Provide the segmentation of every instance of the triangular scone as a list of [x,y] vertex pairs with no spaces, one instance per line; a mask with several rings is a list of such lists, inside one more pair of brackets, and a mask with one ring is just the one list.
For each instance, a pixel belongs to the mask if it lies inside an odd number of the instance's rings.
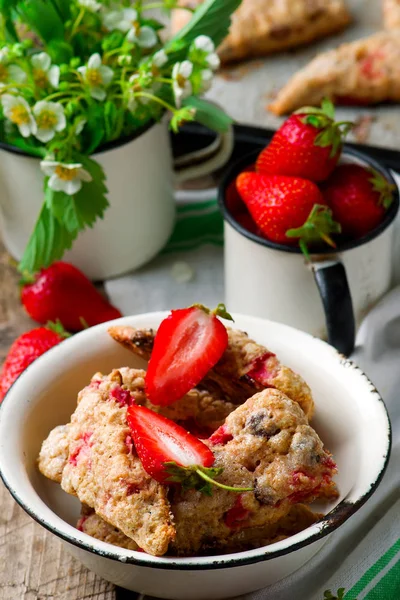
[[305,105],[318,105],[325,96],[340,104],[357,104],[362,105],[375,104],[386,101],[400,102],[400,33],[396,30],[376,34],[368,38],[342,45],[336,49],[320,54],[304,68],[297,73],[279,93],[276,99],[269,107],[272,112],[278,115],[289,113]]
[[[241,5],[233,16],[230,33],[218,49],[221,60],[225,63],[272,53],[305,44],[339,31],[349,24],[351,18],[343,0],[243,0]],[[189,20],[191,16],[190,10],[174,10],[172,21],[172,28],[173,34],[183,27]],[[179,6],[195,9],[203,0],[179,0]]]
[[400,0],[383,0],[383,8],[384,24],[386,29],[400,29]]

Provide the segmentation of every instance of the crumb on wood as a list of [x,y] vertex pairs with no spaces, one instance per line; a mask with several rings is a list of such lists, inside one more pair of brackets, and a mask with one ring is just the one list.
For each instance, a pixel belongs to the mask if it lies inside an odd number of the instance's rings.
[[356,120],[353,128],[352,132],[356,141],[360,143],[364,143],[368,141],[370,135],[372,123],[377,118],[371,115],[363,115]]

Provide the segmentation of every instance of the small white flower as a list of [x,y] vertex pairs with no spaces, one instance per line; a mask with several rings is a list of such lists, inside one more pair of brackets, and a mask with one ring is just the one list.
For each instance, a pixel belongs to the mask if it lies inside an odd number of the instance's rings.
[[86,84],[89,85],[91,97],[102,102],[106,97],[106,92],[104,88],[108,86],[111,83],[114,73],[112,69],[102,64],[101,58],[100,54],[96,53],[89,58],[88,65],[84,67],[79,67],[78,70],[81,74]]
[[143,78],[138,74],[134,74],[129,78],[129,82],[134,85],[129,92],[128,109],[133,113],[138,103],[145,105],[149,103],[151,99],[145,96],[134,96],[135,92],[137,93],[144,92],[150,94],[154,94],[158,87],[156,83],[153,83],[151,76],[147,79]]
[[9,64],[9,47],[5,47],[0,50],[0,82],[4,85],[10,81],[17,83],[22,83],[26,80],[27,76],[23,69],[16,65]]
[[102,5],[101,3],[97,2],[94,0],[78,0],[78,5],[87,10],[94,13],[99,11],[101,9]]
[[192,93],[192,85],[189,78],[192,74],[193,70],[193,65],[190,61],[186,60],[180,63],[176,63],[173,68],[172,74],[173,84],[173,90],[177,107],[180,107],[183,99],[191,95]]
[[151,48],[157,44],[158,39],[155,30],[148,26],[140,26],[138,16],[138,12],[132,8],[127,8],[117,11],[112,11],[104,15],[103,24],[106,28],[111,31],[116,29],[124,33],[127,33],[127,40],[144,48]]
[[32,134],[35,134],[37,129],[36,123],[32,115],[30,107],[26,100],[22,97],[8,94],[4,94],[1,98],[4,114],[11,122],[18,126],[20,132],[23,137],[28,137]]
[[168,57],[164,49],[161,49],[153,55],[152,60],[152,65],[158,68],[160,68],[164,66],[168,61]]
[[131,43],[136,44],[143,48],[151,48],[157,44],[158,39],[155,30],[148,26],[142,26],[135,24],[129,31],[127,35],[127,40]]
[[221,63],[219,56],[215,53],[211,53],[206,57],[206,61],[208,65],[213,71],[217,71],[218,70],[220,66],[220,61]]
[[37,128],[35,135],[36,138],[45,143],[54,138],[56,132],[59,132],[65,129],[66,125],[66,119],[62,105],[54,102],[40,101],[35,104],[33,109],[33,113],[35,117]]
[[159,76],[161,72],[161,68],[168,62],[168,57],[165,51],[162,49],[155,53],[151,60],[151,72],[153,76],[154,77]]
[[82,182],[88,182],[92,181],[92,177],[88,171],[82,168],[82,164],[78,163],[74,164],[67,164],[45,159],[41,163],[41,168],[45,175],[50,178],[48,183],[49,187],[55,191],[62,191],[69,195],[75,195],[82,187]]
[[215,51],[215,47],[214,43],[210,37],[205,35],[200,35],[194,40],[193,44],[196,49],[202,50],[208,54],[209,54]]
[[56,65],[51,65],[51,58],[47,53],[43,52],[33,55],[31,61],[33,68],[33,75],[35,83],[38,87],[45,88],[49,83],[54,88],[58,88],[60,75],[60,68]]
[[220,60],[218,55],[215,51],[215,47],[214,43],[211,38],[205,35],[202,35],[197,37],[194,41],[192,46],[195,50],[199,50],[205,54],[205,60],[208,66],[214,71],[218,69],[220,65]]
[[203,93],[207,91],[211,88],[212,82],[214,76],[213,72],[209,69],[205,69],[201,71],[201,88],[200,92]]

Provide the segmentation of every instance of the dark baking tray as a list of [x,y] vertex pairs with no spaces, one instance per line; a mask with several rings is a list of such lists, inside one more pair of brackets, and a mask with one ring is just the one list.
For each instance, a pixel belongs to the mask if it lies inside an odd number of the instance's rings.
[[[178,157],[190,152],[203,148],[210,144],[215,137],[215,133],[198,124],[192,123],[183,126],[179,134],[171,134],[171,139],[174,156]],[[269,142],[274,132],[272,129],[262,128],[238,124],[234,124],[234,130],[235,142],[233,154],[231,161],[236,160],[260,147],[261,148]],[[350,143],[345,145],[354,148],[367,154],[376,160],[384,164],[387,168],[395,170],[400,172],[400,152],[395,150],[372,146],[363,144]]]

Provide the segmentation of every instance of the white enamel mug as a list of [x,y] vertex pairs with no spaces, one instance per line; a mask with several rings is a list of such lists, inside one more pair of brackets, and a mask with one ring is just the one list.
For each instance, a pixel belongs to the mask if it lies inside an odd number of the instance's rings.
[[[230,209],[227,190],[240,172],[255,161],[259,151],[244,158],[230,169],[219,189],[219,202],[225,221],[225,274],[226,304],[231,311],[271,319],[297,328],[328,341],[343,354],[350,355],[354,348],[356,328],[369,310],[391,288],[393,268],[392,257],[394,222],[399,209],[399,198],[397,185],[393,203],[379,227],[362,238],[340,244],[337,250],[319,250],[311,255],[311,261],[309,265],[298,247],[273,243],[251,232],[236,220]],[[390,183],[395,183],[391,175],[384,167],[360,152],[348,149],[343,155],[342,162],[351,162],[372,167],[383,174]]]
[[[128,272],[146,263],[162,249],[171,235],[175,220],[175,202],[172,183],[205,175],[220,167],[229,159],[233,146],[233,131],[221,135],[210,147],[181,158],[173,165],[167,122],[148,125],[129,140],[114,142],[93,156],[105,170],[109,205],[103,220],[98,219],[93,228],[82,232],[74,242],[72,250],[65,253],[63,259],[75,265],[93,280],[102,280]],[[17,260],[21,259],[44,200],[43,187],[43,178],[38,159],[30,156],[19,149],[0,143],[0,229],[3,241],[10,254]]]

